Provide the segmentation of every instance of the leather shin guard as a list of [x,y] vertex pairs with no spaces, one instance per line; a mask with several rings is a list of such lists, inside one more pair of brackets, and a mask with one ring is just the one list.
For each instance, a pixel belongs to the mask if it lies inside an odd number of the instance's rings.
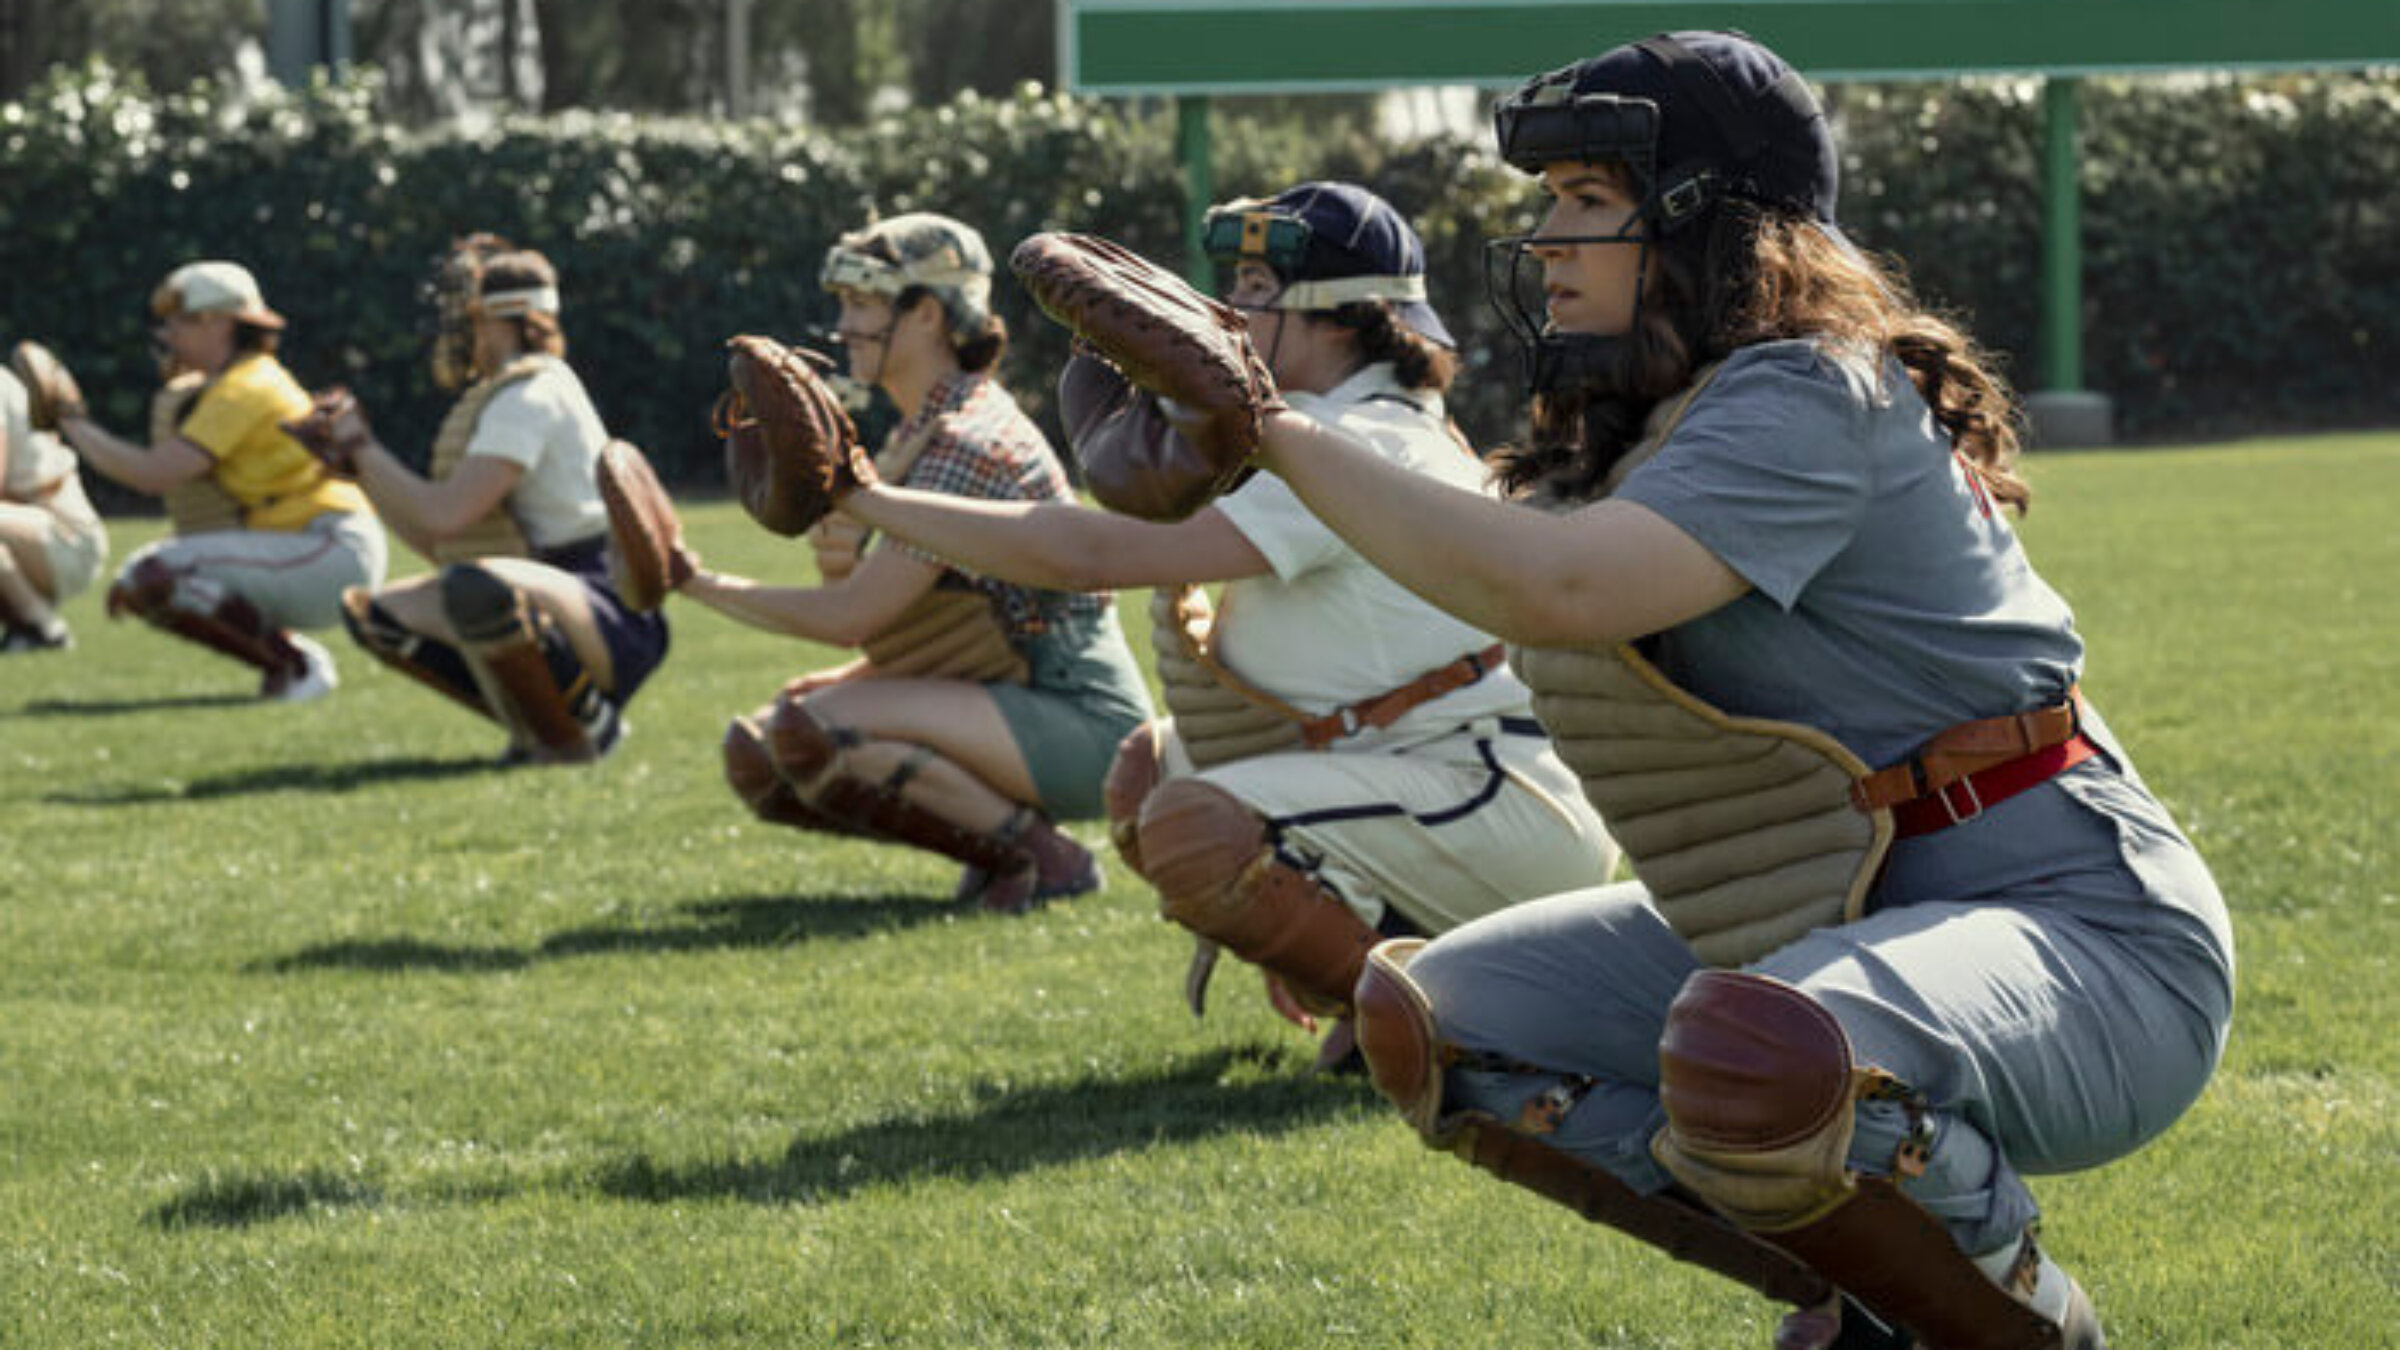
[[1832,1300],[1834,1286],[1792,1256],[1737,1229],[1700,1206],[1672,1194],[1644,1196],[1601,1168],[1507,1128],[1486,1112],[1443,1113],[1443,1075],[1452,1057],[1441,1044],[1430,1000],[1406,971],[1424,941],[1400,938],[1372,949],[1356,989],[1356,1035],[1373,1083],[1431,1147],[1451,1152],[1485,1171],[1567,1207],[1586,1220],[1612,1228],[1778,1300],[1809,1308]]
[[1165,777],[1158,722],[1148,720],[1135,728],[1120,743],[1104,780],[1103,793],[1110,840],[1118,855],[1131,871],[1148,879],[1141,860],[1139,841],[1139,820],[1143,804]]
[[1337,897],[1310,876],[1278,861],[1268,842],[1265,819],[1219,787],[1189,778],[1170,781],[1150,794],[1139,818],[1138,847],[1150,880],[1160,890],[1162,915],[1279,977],[1306,1008],[1327,1016],[1346,1014],[1368,952],[1379,936]]
[[847,829],[918,847],[998,875],[1030,865],[1032,856],[1012,841],[963,827],[907,799],[901,790],[914,769],[906,769],[883,783],[870,783],[849,772],[843,752],[856,741],[855,735],[826,726],[797,699],[781,700],[767,728],[767,743],[776,773],[801,803]]
[[1661,1097],[1669,1122],[1653,1142],[1653,1153],[1677,1179],[1735,1222],[1800,1258],[1871,1310],[1939,1350],[2056,1350],[2062,1331],[1984,1275],[1955,1244],[1944,1227],[1889,1179],[1853,1173],[1846,1162],[1858,1097],[1883,1076],[1855,1065],[1846,1036],[1829,1011],[1801,990],[1763,976],[1707,969],[1691,977],[1670,1008],[1661,1045]]
[[439,581],[444,611],[461,643],[461,652],[497,719],[527,743],[538,762],[585,762],[596,758],[599,750],[571,708],[570,697],[582,691],[561,686],[542,635],[539,619],[503,579],[470,562],[444,568]]
[[341,595],[342,621],[347,631],[361,649],[390,668],[417,681],[472,712],[495,722],[500,720],[485,701],[470,667],[458,648],[405,627],[383,607],[366,587],[352,586]]
[[267,673],[293,672],[306,666],[300,651],[245,598],[212,582],[181,577],[158,558],[146,558],[110,591],[109,607],[112,614],[131,612],[157,627]]
[[728,724],[722,746],[724,773],[728,785],[760,820],[806,830],[854,836],[860,832],[808,806],[778,774],[763,731],[754,718],[741,717]]

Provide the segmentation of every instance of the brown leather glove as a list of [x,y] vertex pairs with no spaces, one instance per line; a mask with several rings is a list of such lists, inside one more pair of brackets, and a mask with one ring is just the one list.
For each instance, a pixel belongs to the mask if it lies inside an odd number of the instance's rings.
[[822,518],[848,491],[877,479],[851,419],[819,372],[832,367],[828,358],[760,336],[742,335],[729,340],[729,389],[717,405],[714,423],[726,446],[728,478],[747,511],[762,525],[781,536],[798,535]]
[[689,581],[697,570],[697,561],[687,545],[671,499],[640,450],[623,440],[610,440],[602,451],[595,474],[608,518],[610,540],[608,563],[613,584],[628,606],[643,611],[657,610],[667,595]]
[[88,406],[76,380],[64,364],[41,343],[21,340],[11,351],[9,363],[25,386],[28,396],[30,424],[37,430],[56,431],[63,420],[88,416]]
[[1062,373],[1062,411],[1094,497],[1112,509],[1149,519],[1181,519],[1237,483],[1258,445],[1266,414],[1279,403],[1271,375],[1254,350],[1238,313],[1198,293],[1176,275],[1106,240],[1074,234],[1037,234],[1020,243],[1011,256],[1011,266],[1041,307],[1149,399],[1114,390],[1090,368]]
[[374,438],[357,399],[346,387],[336,385],[313,395],[309,413],[299,419],[281,423],[280,427],[323,463],[329,472],[344,479],[357,477],[357,456]]

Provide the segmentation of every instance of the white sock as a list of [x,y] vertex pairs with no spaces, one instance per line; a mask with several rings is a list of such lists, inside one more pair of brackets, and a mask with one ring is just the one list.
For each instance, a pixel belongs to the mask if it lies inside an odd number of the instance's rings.
[[[2025,1302],[2038,1314],[2055,1324],[2063,1322],[2068,1302],[2069,1279],[2048,1254],[2037,1247],[2038,1260],[2032,1292]],[[2006,1244],[1996,1250],[1973,1258],[1974,1263],[1986,1276],[2006,1288],[2023,1243],[2032,1240],[2027,1237],[2018,1242]]]

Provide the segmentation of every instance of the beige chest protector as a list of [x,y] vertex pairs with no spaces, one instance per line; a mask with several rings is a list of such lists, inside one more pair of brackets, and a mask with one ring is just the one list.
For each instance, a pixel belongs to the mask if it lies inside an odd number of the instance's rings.
[[[860,647],[879,675],[978,682],[1028,682],[1030,667],[994,613],[989,598],[954,571],[945,570],[939,581]],[[857,566],[872,537],[866,526],[836,510],[807,532],[823,580],[830,583],[845,579]],[[930,422],[916,435],[888,443],[875,457],[878,475],[887,482],[902,483],[930,439]]]
[[[436,436],[429,478],[437,482],[448,479],[464,460],[478,420],[493,399],[507,387],[538,374],[558,358],[538,353],[518,357],[498,372],[470,386],[445,417]],[[531,551],[523,531],[503,502],[460,531],[434,542],[435,560],[447,564],[498,556],[526,556]]]
[[1210,638],[1218,618],[1204,589],[1195,585],[1154,590],[1151,603],[1152,643],[1164,699],[1184,749],[1197,769],[1271,753],[1296,752],[1306,748],[1301,727],[1306,715],[1240,679],[1218,660]]
[[[1851,786],[1869,767],[1832,737],[1801,724],[1731,716],[1676,686],[1628,644],[1589,648],[1512,648],[1511,665],[1534,693],[1533,709],[1670,927],[1710,966],[1744,965],[1819,927],[1856,920],[1895,835],[1889,810],[1861,813],[1852,803]],[[1657,450],[1715,371],[1709,369],[1682,396],[1659,405],[1642,442],[1619,463],[1602,494]]]
[[[163,499],[173,535],[186,536],[242,529],[246,517],[239,501],[217,483],[212,473],[204,473],[166,490]],[[183,371],[172,376],[153,397],[150,406],[149,445],[160,446],[175,437],[207,379],[197,371]]]

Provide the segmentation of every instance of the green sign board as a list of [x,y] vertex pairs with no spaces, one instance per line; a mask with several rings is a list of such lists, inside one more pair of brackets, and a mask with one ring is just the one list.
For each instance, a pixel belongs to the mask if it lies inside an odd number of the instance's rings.
[[2080,74],[2188,69],[2341,68],[2400,61],[2400,0],[1728,0],[1724,3],[1663,3],[1658,0],[1529,0],[1476,3],[1438,0],[1059,0],[1060,84],[1078,93],[1127,95],[1271,93],[1375,89],[1430,84],[1506,84],[1657,30],[1698,27],[1739,29],[1755,36],[1816,79],[1947,77],[1973,73],[2026,72]]

